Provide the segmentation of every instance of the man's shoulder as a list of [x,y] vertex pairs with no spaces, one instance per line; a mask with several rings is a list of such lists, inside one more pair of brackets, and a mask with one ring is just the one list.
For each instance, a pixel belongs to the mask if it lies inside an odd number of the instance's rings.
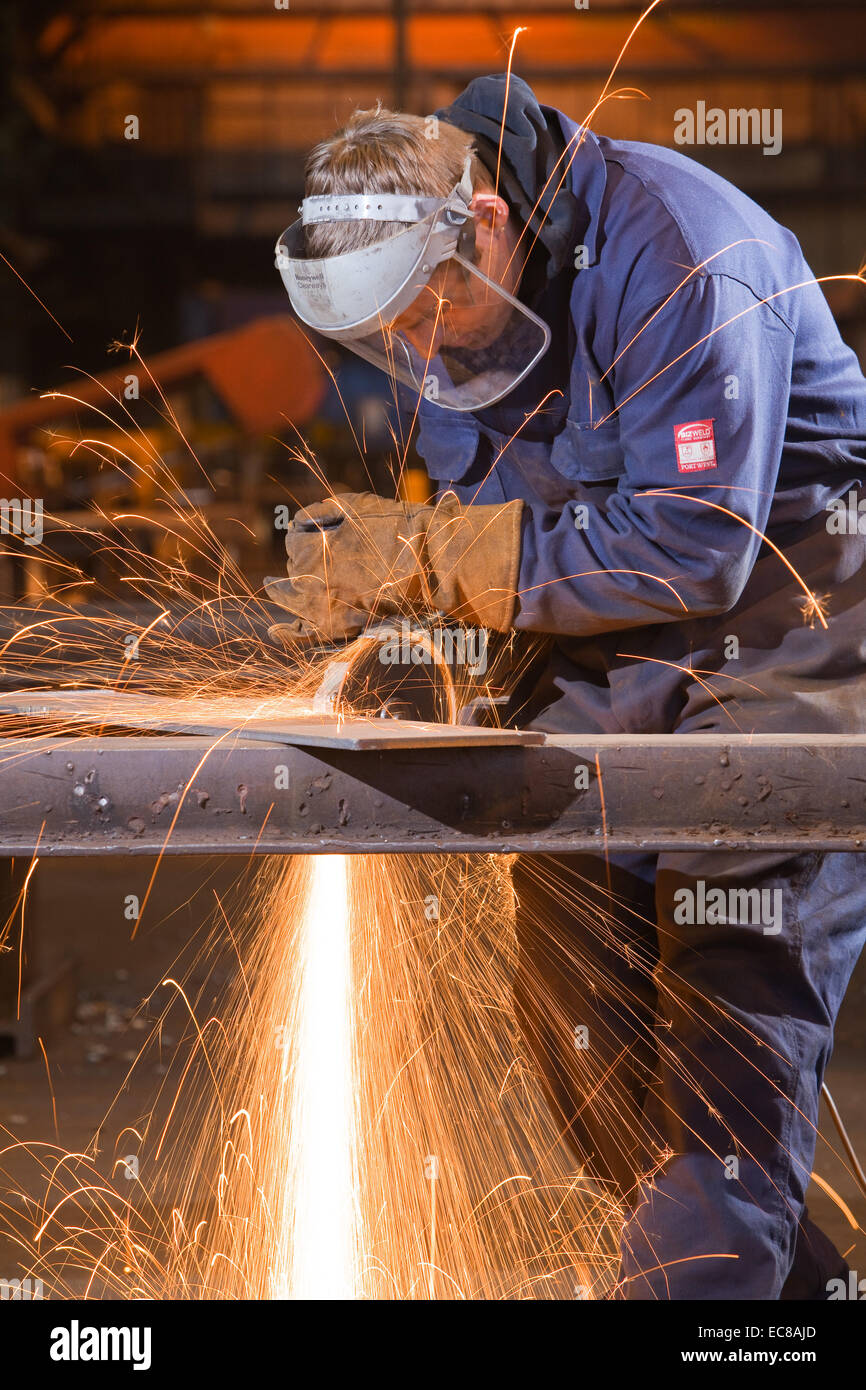
[[604,213],[611,233],[632,238],[645,245],[649,236],[675,254],[678,246],[687,253],[692,266],[708,262],[708,271],[748,278],[749,271],[761,270],[761,280],[770,264],[781,268],[800,254],[796,238],[744,192],[696,160],[667,147],[637,142],[616,141],[599,135],[598,142],[608,173]]
[[[611,140],[599,135],[598,141],[613,189],[632,202],[642,196],[655,200],[688,240],[703,242],[707,239],[718,240],[723,232],[791,235],[746,193],[693,158],[662,145],[645,145],[634,140]],[[618,167],[621,172],[619,180],[614,173]]]

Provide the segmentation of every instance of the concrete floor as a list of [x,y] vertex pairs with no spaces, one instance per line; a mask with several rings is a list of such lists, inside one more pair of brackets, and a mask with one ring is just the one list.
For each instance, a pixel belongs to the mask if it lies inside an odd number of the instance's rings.
[[[208,977],[208,961],[192,962],[204,918],[214,905],[214,892],[230,902],[239,869],[237,861],[193,858],[164,860],[137,939],[130,942],[131,923],[123,916],[126,895],[143,895],[152,865],[143,859],[42,861],[34,877],[29,919],[39,927],[44,966],[73,949],[80,962],[77,1018],[48,1041],[48,1057],[56,1099],[57,1125],[62,1145],[71,1151],[85,1148],[114,1100],[110,1122],[105,1128],[98,1165],[107,1176],[115,1156],[114,1138],[124,1125],[140,1122],[165,1074],[184,1030],[185,1012],[176,1005],[163,1027],[161,1055],[154,1052],[127,1082],[128,1071],[169,994],[156,988],[164,977],[181,969],[194,990]],[[827,1081],[866,1167],[866,957],[851,984],[837,1030],[837,1047]],[[54,1138],[54,1116],[42,1053],[28,1062],[0,1056],[0,1148],[14,1139],[51,1142]],[[852,1228],[836,1204],[813,1183],[809,1203],[814,1219],[824,1228],[855,1269],[866,1275],[866,1236]],[[866,1200],[834,1151],[841,1149],[829,1115],[822,1113],[822,1133],[830,1143],[819,1143],[816,1169],[866,1227]],[[9,1192],[18,1188],[40,1195],[31,1160],[21,1152],[0,1157],[0,1200],[24,1216],[24,1204]],[[19,1251],[0,1230],[0,1280],[20,1273]],[[230,968],[226,960],[209,980],[216,993]],[[143,999],[156,989],[151,1005],[141,1009]]]

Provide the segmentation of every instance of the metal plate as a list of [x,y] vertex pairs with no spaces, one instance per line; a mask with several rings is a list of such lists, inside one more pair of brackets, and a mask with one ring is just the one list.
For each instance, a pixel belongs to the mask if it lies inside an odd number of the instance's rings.
[[232,733],[247,739],[291,745],[360,750],[405,749],[497,747],[544,744],[544,734],[510,729],[493,729],[423,723],[392,719],[340,719],[312,712],[297,700],[268,698],[256,701],[248,697],[186,700],[102,689],[66,691],[34,691],[0,694],[0,725],[20,720],[39,725],[58,724],[67,735],[77,728],[91,732],[102,727],[151,733],[199,735],[215,739]]

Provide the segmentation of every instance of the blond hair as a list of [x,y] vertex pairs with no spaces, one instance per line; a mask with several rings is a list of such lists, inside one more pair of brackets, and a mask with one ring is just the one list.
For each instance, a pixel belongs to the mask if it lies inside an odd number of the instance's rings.
[[[471,169],[473,188],[493,186],[475,151],[471,136],[445,121],[392,111],[378,103],[375,108],[356,110],[343,127],[311,149],[305,168],[305,191],[307,196],[367,193],[405,193],[422,196],[446,196],[461,178],[467,153],[474,154]],[[307,225],[305,232],[306,255],[317,257],[331,256],[354,250],[405,230],[405,224],[393,222],[348,221]]]

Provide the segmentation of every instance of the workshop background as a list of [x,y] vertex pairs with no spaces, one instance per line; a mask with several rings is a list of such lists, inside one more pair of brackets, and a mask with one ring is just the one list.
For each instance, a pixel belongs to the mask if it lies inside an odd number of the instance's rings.
[[[154,0],[5,0],[0,15],[4,76],[0,127],[0,434],[2,492],[43,497],[50,512],[91,517],[93,504],[157,514],[159,500],[62,444],[79,423],[79,410],[40,394],[71,382],[86,399],[91,375],[115,384],[130,368],[111,345],[136,341],[214,486],[203,490],[184,444],[166,425],[145,382],[137,407],[147,438],[176,471],[179,503],[203,507],[230,554],[254,577],[273,572],[282,538],[273,525],[274,506],[312,500],[324,490],[304,457],[303,439],[323,466],[327,487],[368,488],[353,436],[364,437],[373,483],[387,491],[392,450],[388,388],[375,371],[319,345],[337,385],[294,328],[272,256],[275,238],[297,216],[306,150],[356,108],[382,101],[423,115],[447,103],[475,76],[505,69],[514,29],[522,25],[512,66],[543,100],[579,119],[590,111],[642,6],[613,0],[466,3],[449,0]],[[645,93],[603,104],[592,124],[604,134],[674,146],[675,111],[696,105],[782,109],[784,143],[776,156],[758,146],[691,146],[684,151],[735,182],[796,233],[817,276],[854,272],[866,261],[866,31],[861,0],[749,0],[749,4],[666,0],[639,29],[613,85]],[[215,859],[176,859],[160,869],[146,928],[132,944],[123,900],[146,889],[151,867],[139,860],[41,862],[33,878],[26,913],[32,980],[61,981],[31,1028],[45,1037],[57,1115],[41,1050],[11,1020],[18,974],[0,976],[0,1124],[8,1135],[50,1141],[57,1128],[69,1149],[86,1146],[118,1091],[117,1127],[139,1114],[141,1080],[123,1085],[138,1043],[129,1021],[213,905],[215,891],[229,902],[239,871]],[[829,1083],[861,1154],[866,1153],[866,967],[860,964],[843,1011]],[[0,562],[0,604],[37,603],[47,580],[34,556],[5,546]],[[866,362],[866,292],[849,279],[824,288],[843,335]],[[813,1188],[810,1207],[855,1268],[866,1269],[866,1243],[826,1193]],[[819,1149],[818,1171],[866,1226],[864,1203],[848,1172]],[[66,556],[111,588],[99,548],[65,536]],[[17,1251],[0,1240],[0,1279],[17,1273]]]

